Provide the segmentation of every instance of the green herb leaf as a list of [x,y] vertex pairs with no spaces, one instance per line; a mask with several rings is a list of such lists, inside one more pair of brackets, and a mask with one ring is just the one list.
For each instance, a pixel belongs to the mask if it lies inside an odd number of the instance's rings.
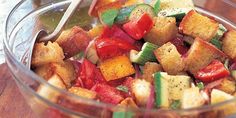
[[176,109],[180,108],[181,104],[180,100],[176,100],[174,101],[173,101],[170,107],[170,108],[175,110]]
[[199,82],[198,84],[197,82],[197,87],[200,89],[204,89],[204,85],[203,82]]
[[157,0],[155,4],[154,5],[154,11],[156,14],[160,11],[160,7],[161,1],[159,0]]
[[119,12],[117,9],[111,9],[104,11],[101,15],[101,22],[105,24],[105,25],[112,26],[114,22],[114,21],[117,16]]
[[127,93],[129,91],[128,87],[121,85],[119,86],[117,86],[116,89]]
[[132,118],[134,114],[131,112],[114,112],[113,114],[113,118]]
[[215,38],[211,39],[210,43],[214,45],[219,49],[221,50],[222,48],[222,42],[217,39],[218,38]]

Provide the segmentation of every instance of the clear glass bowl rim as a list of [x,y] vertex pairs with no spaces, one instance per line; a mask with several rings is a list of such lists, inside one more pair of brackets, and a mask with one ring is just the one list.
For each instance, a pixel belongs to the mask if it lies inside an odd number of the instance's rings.
[[[60,89],[50,84],[45,80],[41,78],[32,71],[31,71],[23,64],[16,59],[8,43],[8,39],[10,38],[10,36],[8,37],[8,32],[7,27],[8,29],[9,20],[12,16],[12,14],[26,1],[20,1],[11,11],[7,17],[4,24],[4,39],[3,44],[4,42],[4,53],[12,59],[19,69],[26,70],[24,74],[25,74],[33,79],[33,80],[38,82],[60,93],[70,97],[73,98],[86,101],[87,103],[95,105],[100,107],[111,108],[124,109],[129,110],[133,110],[132,108],[128,108],[114,105],[95,101],[83,98],[68,92],[65,90]],[[177,113],[199,111],[199,112],[204,111],[208,111],[231,103],[236,102],[236,98],[229,100],[216,104],[210,105],[206,105],[199,107],[187,109],[169,110],[163,110],[166,111],[172,111]],[[21,83],[22,86],[30,91],[34,95],[41,100],[53,107],[58,108],[62,111],[67,112],[74,114],[81,114],[79,113],[74,113],[74,111],[70,111],[69,109],[62,107],[54,103],[53,103],[37,94],[33,89],[21,82],[21,80],[17,78],[14,74],[14,72],[10,72],[15,76],[14,78],[17,82]],[[49,3],[47,5],[41,6],[37,9],[31,12],[21,19],[13,29],[12,31],[16,30],[15,29],[20,23],[23,20],[34,13],[37,13],[44,10],[51,8],[53,3],[53,5],[58,6],[66,4],[68,4],[71,2],[68,0],[64,0],[66,1],[60,1]],[[141,111],[148,113],[147,112],[153,113],[161,109],[154,109],[148,110],[144,108],[141,108]],[[236,29],[236,25],[229,20],[219,16],[219,18],[223,19],[229,23],[234,29]],[[201,10],[201,7],[196,9]],[[9,66],[9,63],[6,64]],[[209,13],[212,14],[214,13]]]

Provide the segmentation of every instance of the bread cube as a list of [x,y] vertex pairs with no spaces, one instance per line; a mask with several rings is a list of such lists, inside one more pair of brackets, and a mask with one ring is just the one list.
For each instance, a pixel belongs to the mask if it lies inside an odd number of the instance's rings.
[[178,73],[183,71],[184,69],[184,63],[182,57],[181,59],[181,54],[178,52],[176,48],[172,43],[169,42],[163,45],[159,48],[154,51],[154,53],[157,59],[160,63],[164,71],[165,71],[169,74],[178,74]]
[[71,63],[66,61],[67,62],[59,63],[51,63],[40,66],[35,69],[35,73],[47,80],[53,75],[56,74],[61,78],[68,88],[69,87],[71,86],[71,81],[73,81],[74,80],[76,76],[75,74],[75,70],[72,64]]
[[62,48],[55,42],[53,42],[53,43],[49,41],[46,46],[43,42],[41,43],[36,43],[34,47],[34,50],[32,56],[32,61],[31,63],[33,67],[34,65],[34,67],[50,63],[54,62],[57,63],[63,62],[64,56]]
[[184,90],[183,95],[181,101],[182,105],[180,106],[184,109],[192,108],[197,107],[204,105],[205,101],[202,95],[200,94],[199,89],[198,87],[192,87],[194,88],[189,88]]
[[229,80],[232,78],[224,78],[222,82],[221,81],[220,86],[219,84],[216,88],[225,92],[229,94],[233,94],[234,93],[236,89],[235,85],[236,85],[235,81],[232,79],[233,80]]
[[180,29],[184,34],[189,35],[195,38],[198,37],[199,37],[204,40],[209,42],[216,34],[219,27],[219,23],[218,23],[214,20],[200,14],[193,10],[189,12],[187,12],[189,13],[185,16],[180,24]]
[[[178,2],[175,1],[177,0],[160,0],[161,4],[160,5],[160,10],[174,8],[185,8],[192,9],[194,8],[194,4],[192,0],[178,0]],[[151,4],[153,7],[154,5],[155,4],[157,0],[151,0],[152,1]]]
[[98,25],[97,25],[88,31],[89,36],[92,38],[93,38],[97,37],[101,35],[104,29],[104,26],[100,24]]
[[131,85],[131,91],[135,97],[136,101],[138,105],[145,106],[148,100],[151,93],[151,84],[145,80],[144,79],[140,80],[142,79],[134,79],[133,83]]
[[143,72],[142,79],[144,79],[149,82],[152,83],[154,78],[153,79],[153,74],[159,71],[162,71],[162,69],[161,65],[154,62],[146,62],[143,68]]
[[72,93],[81,97],[87,98],[90,99],[95,99],[97,95],[95,91],[92,91],[84,88],[78,87],[72,87],[68,90],[71,94]]
[[135,108],[139,108],[138,107],[134,101],[131,97],[127,97],[127,98],[122,101],[121,101],[119,105],[122,106]]
[[132,65],[128,57],[126,56],[116,56],[118,57],[114,57],[103,61],[99,64],[99,67],[103,75],[106,80],[107,81],[114,80],[131,75],[135,73],[134,67]]
[[148,42],[150,42],[159,46],[160,46],[171,40],[176,37],[178,31],[176,25],[176,19],[173,17],[155,17],[154,20],[154,25],[150,31],[151,32],[149,32],[144,36],[144,40]]
[[205,67],[211,63],[213,59],[219,59],[223,61],[225,58],[226,57],[224,53],[211,44],[199,38],[195,38],[194,42],[185,56],[184,60],[185,62],[185,70],[187,70],[194,74],[199,70]]
[[56,41],[62,48],[64,52],[66,58],[69,58],[75,55],[80,52],[85,50],[89,43],[92,39],[88,34],[88,33],[83,30],[83,29],[77,26],[73,27],[73,28],[62,32],[58,38],[57,37]]
[[224,53],[230,57],[232,59],[236,60],[236,31],[234,30],[230,30],[232,31],[227,32],[224,37],[223,40],[223,46],[222,48]]
[[[37,91],[38,94],[46,99],[47,99],[52,102],[57,102],[57,99],[60,94],[60,93],[53,89],[48,86],[42,85],[40,85]],[[58,88],[62,89],[66,89],[66,87],[63,82],[61,78],[56,74],[55,74],[48,79],[48,83]]]

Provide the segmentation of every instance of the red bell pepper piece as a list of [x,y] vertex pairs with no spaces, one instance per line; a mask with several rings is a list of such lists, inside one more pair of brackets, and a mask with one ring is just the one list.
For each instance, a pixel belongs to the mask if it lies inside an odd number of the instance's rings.
[[179,53],[183,55],[187,53],[188,49],[184,44],[183,39],[177,37],[177,38],[174,39],[170,41],[173,45],[175,45]]
[[150,31],[153,26],[153,24],[154,24],[152,19],[149,15],[145,13],[146,14],[143,14],[140,18],[136,20],[130,21],[127,23],[123,25],[123,29],[133,38],[137,40],[140,40],[144,35]]
[[106,59],[116,56],[118,56],[128,52],[132,49],[136,50],[137,48],[131,44],[123,40],[115,38],[112,39],[108,38],[98,38],[95,42],[96,50],[99,57],[99,58],[103,60]]
[[117,104],[124,99],[120,92],[120,91],[115,88],[105,84],[97,84],[91,89],[94,90],[96,92],[97,92],[98,95],[100,100],[103,102],[114,104],[116,105]]
[[79,79],[81,79],[84,87],[88,89],[92,88],[95,84],[100,83],[106,82],[105,81],[105,80],[99,69],[98,68],[97,69],[95,65],[86,59],[84,59],[81,65],[81,68],[78,79],[76,81],[76,82],[80,82],[75,84],[76,85],[81,85],[81,81]]
[[135,40],[133,39],[120,28],[116,25],[114,25],[110,28],[111,27],[105,27],[103,31],[103,32],[100,37],[103,38],[116,38],[121,39],[128,42],[132,44],[134,44]]
[[208,66],[202,69],[196,73],[195,77],[200,80],[207,83],[210,82],[214,81],[219,79],[230,75],[230,73],[224,66],[221,62],[217,60],[213,60]]

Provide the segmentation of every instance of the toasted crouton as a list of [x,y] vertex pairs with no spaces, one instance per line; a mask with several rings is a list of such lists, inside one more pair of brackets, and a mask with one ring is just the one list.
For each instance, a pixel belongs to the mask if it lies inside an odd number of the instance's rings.
[[159,71],[162,71],[162,69],[161,65],[154,62],[146,62],[143,68],[143,72],[142,79],[144,79],[149,82],[152,83],[153,81],[153,75],[151,75]]
[[169,43],[171,42],[167,43],[163,45],[159,48],[154,51],[154,53],[157,59],[160,63],[164,70],[165,71],[169,74],[178,74],[178,73],[183,71],[184,67],[184,63],[181,57],[181,55],[177,50],[175,46],[171,43]]
[[224,37],[223,40],[223,52],[227,55],[232,59],[236,60],[236,31],[234,30],[230,30],[232,31],[227,32]]
[[64,56],[62,48],[55,42],[53,42],[53,43],[49,41],[46,46],[44,43],[37,43],[35,44],[33,53],[32,58],[32,66],[38,66],[53,62],[57,63],[58,62],[63,62]]
[[75,55],[81,51],[84,51],[88,45],[91,40],[92,40],[90,36],[89,36],[87,32],[86,32],[81,28],[77,26],[73,27],[73,28],[62,32],[58,38],[57,37],[56,41],[62,48],[64,52],[66,58],[69,58]]
[[90,99],[95,99],[97,95],[96,92],[83,88],[79,87],[71,87],[68,91],[72,93],[81,97],[82,97]]
[[187,54],[184,59],[185,61],[185,69],[189,71],[194,74],[199,70],[205,67],[212,62],[213,59],[217,59],[224,60],[225,56],[225,54],[221,51],[211,44],[199,38],[195,38],[194,42],[191,47],[187,53]]
[[71,86],[71,80],[72,82],[75,78],[75,71],[73,65],[69,62],[64,62],[62,63],[51,63],[37,67],[35,70],[36,73],[40,76],[47,80],[53,75],[56,74],[61,77],[61,78],[68,88],[69,87]]
[[[53,102],[56,102],[58,97],[60,94],[61,93],[58,93],[55,89],[54,91],[51,87],[43,85],[40,85],[37,91],[37,93],[46,99],[47,99]],[[63,82],[60,77],[56,74],[52,76],[48,79],[48,83],[56,87],[61,89],[65,89],[66,88]]]
[[235,92],[236,88],[235,84],[236,86],[236,84],[234,80],[232,79],[233,80],[229,80],[232,78],[224,78],[222,82],[221,81],[220,86],[219,84],[216,88],[225,92],[229,94],[233,94]]
[[150,42],[152,43],[160,46],[171,40],[176,37],[178,31],[176,25],[176,19],[173,17],[156,17],[154,18],[154,22],[155,22],[153,27],[150,32],[147,33],[144,38],[146,40],[144,41]]
[[122,101],[121,101],[119,105],[122,106],[135,108],[139,108],[138,107],[134,101],[131,97],[127,97],[127,98]]
[[187,12],[189,13],[185,16],[180,24],[180,29],[184,34],[189,35],[193,37],[199,37],[204,40],[209,42],[216,34],[219,27],[219,23],[216,22],[216,21],[209,18],[200,14],[193,10],[189,12]]
[[131,85],[131,91],[135,97],[137,104],[142,106],[146,105],[146,104],[151,93],[151,84],[145,80],[144,79],[140,80],[142,79],[135,79],[133,83]]
[[103,75],[106,80],[107,81],[114,80],[124,77],[131,75],[135,73],[135,71],[128,57],[126,56],[118,56],[116,57],[115,57],[105,60],[100,63],[99,67]]

